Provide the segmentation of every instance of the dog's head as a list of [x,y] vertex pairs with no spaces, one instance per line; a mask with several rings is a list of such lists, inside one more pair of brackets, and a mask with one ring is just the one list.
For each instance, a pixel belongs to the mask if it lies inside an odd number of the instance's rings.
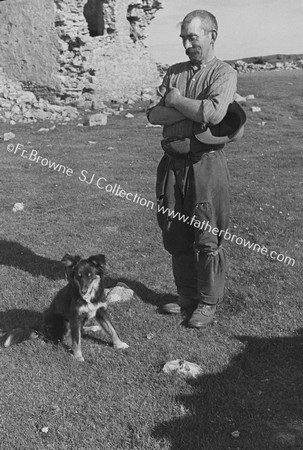
[[89,300],[96,290],[103,289],[103,282],[106,262],[105,261],[105,256],[101,254],[91,256],[87,259],[83,259],[78,255],[74,256],[67,254],[61,260],[65,266],[66,274],[68,281],[76,286],[81,297],[85,300]]

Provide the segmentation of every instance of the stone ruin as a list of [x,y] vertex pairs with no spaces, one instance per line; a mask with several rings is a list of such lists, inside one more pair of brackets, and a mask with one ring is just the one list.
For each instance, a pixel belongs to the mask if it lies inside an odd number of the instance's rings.
[[262,61],[262,58],[259,58],[259,61],[255,62],[247,62],[242,60],[238,60],[230,64],[239,72],[245,73],[252,72],[260,71],[279,70],[288,70],[303,69],[303,60],[299,58],[295,60],[285,61],[277,61],[273,63],[266,61]]
[[[48,113],[41,113],[39,118],[55,119],[62,116],[60,105],[70,105],[68,114],[63,117],[75,117],[77,112],[73,106],[97,109],[104,107],[103,101],[126,101],[132,98],[136,100],[145,96],[149,89],[159,84],[159,74],[156,64],[151,58],[144,43],[147,27],[162,4],[157,0],[0,0],[0,115],[9,120],[15,121],[8,104],[11,100],[18,121],[21,114],[27,113],[27,121],[31,121],[31,115],[35,108]],[[24,95],[24,89],[33,92],[36,96]],[[48,100],[55,104],[50,109]],[[7,115],[1,114],[3,107]],[[23,100],[16,102],[21,95]]]

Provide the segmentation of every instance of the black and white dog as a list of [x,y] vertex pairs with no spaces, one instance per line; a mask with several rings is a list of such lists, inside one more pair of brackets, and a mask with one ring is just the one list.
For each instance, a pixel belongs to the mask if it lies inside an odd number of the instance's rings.
[[[105,256],[101,254],[92,256],[84,260],[79,256],[72,256],[67,254],[63,257],[62,261],[65,266],[68,283],[64,288],[59,291],[53,300],[49,308],[45,311],[43,324],[42,333],[47,339],[51,339],[57,343],[63,340],[66,335],[70,332],[73,354],[76,360],[84,361],[81,349],[81,333],[83,326],[85,331],[91,330],[92,331],[103,330],[111,337],[114,347],[118,349],[125,349],[129,346],[120,340],[108,316],[107,309],[107,304],[104,291]],[[33,337],[34,331],[29,329],[27,331],[19,329],[15,331],[16,336],[19,332],[19,337],[18,342]],[[4,346],[7,347],[14,342],[14,329],[11,333],[7,333],[4,340]],[[89,319],[96,319],[98,326],[85,327],[84,326],[85,322]]]

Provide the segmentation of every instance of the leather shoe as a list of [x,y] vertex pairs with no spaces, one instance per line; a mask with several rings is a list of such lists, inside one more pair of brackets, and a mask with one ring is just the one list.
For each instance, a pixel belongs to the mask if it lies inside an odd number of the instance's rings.
[[216,310],[216,305],[213,305],[202,303],[193,313],[188,321],[188,326],[191,328],[203,328],[210,324],[212,321],[214,317]]
[[188,297],[180,296],[179,297],[178,302],[174,303],[168,303],[162,306],[160,310],[162,313],[171,314],[180,314],[180,313],[185,316],[187,316],[191,314],[196,307],[197,305],[197,300]]

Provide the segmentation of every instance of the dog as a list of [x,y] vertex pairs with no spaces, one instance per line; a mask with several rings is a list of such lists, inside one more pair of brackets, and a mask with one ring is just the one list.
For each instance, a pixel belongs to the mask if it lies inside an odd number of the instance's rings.
[[[101,254],[91,256],[86,259],[82,259],[79,255],[72,256],[69,254],[65,254],[61,261],[65,267],[65,272],[68,283],[64,288],[60,290],[54,298],[49,307],[44,313],[43,322],[42,333],[46,339],[49,339],[57,343],[62,342],[67,335],[70,335],[72,351],[74,358],[78,361],[84,361],[81,348],[81,331],[92,331],[103,330],[111,337],[114,347],[118,349],[125,349],[129,346],[120,340],[108,316],[107,309],[107,304],[104,291],[105,256]],[[4,346],[7,347],[14,341],[14,333],[7,334],[4,340]],[[98,325],[87,327],[83,327],[88,319],[95,319],[98,323]],[[15,333],[18,343],[27,338],[17,338],[22,335],[21,331],[17,329]],[[34,336],[34,333],[23,333],[24,336]]]

